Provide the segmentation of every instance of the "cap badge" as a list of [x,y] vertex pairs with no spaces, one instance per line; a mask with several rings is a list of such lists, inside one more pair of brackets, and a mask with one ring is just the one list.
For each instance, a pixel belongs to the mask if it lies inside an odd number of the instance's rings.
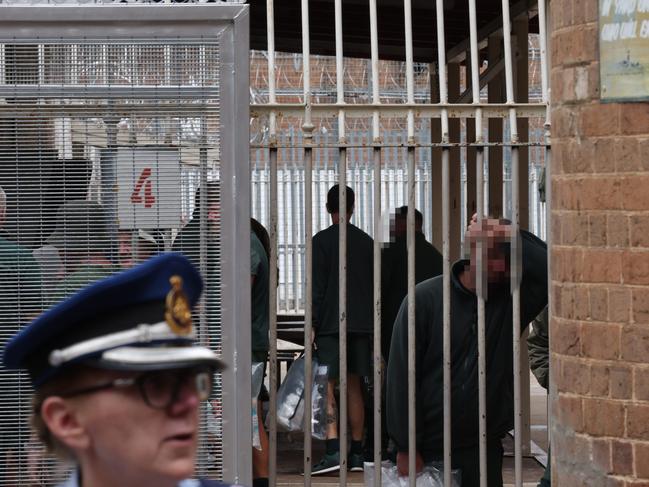
[[191,333],[192,329],[192,322],[191,309],[188,298],[182,288],[183,282],[181,276],[175,275],[170,278],[171,288],[166,297],[165,320],[172,331],[178,335],[187,335]]

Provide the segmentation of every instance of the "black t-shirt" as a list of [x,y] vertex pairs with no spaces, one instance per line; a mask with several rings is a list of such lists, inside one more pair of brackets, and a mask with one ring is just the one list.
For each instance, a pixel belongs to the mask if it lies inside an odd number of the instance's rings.
[[[339,224],[334,224],[313,236],[313,324],[317,335],[335,335],[339,333]],[[371,237],[352,224],[347,224],[347,331],[351,333],[364,333],[371,334],[373,329],[373,241]]]

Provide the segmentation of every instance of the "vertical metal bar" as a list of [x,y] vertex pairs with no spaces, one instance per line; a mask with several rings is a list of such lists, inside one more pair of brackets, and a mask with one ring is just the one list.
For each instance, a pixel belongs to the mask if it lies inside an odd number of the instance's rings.
[[[381,211],[381,153],[380,120],[379,109],[373,110],[372,125],[373,159],[374,168],[374,202],[373,206],[374,246],[373,256],[374,260],[374,331],[373,349],[374,355],[373,361],[374,409],[373,425],[374,449],[373,455],[374,461],[374,487],[380,487],[382,483],[381,459],[382,439],[381,423],[382,411],[381,395],[382,387],[381,336],[381,249],[380,245]],[[380,105],[377,12],[377,0],[370,0],[371,67],[372,79],[372,100],[375,105]]]
[[[549,76],[548,69],[548,40],[547,36],[548,18],[548,7],[545,0],[538,1],[539,15],[539,25],[541,72],[542,98],[543,103],[546,104],[546,119],[544,125],[545,153],[545,173],[546,201],[551,202],[551,145],[550,132],[551,124],[548,85]],[[546,203],[546,210],[543,223],[545,227],[545,237],[547,242],[552,242],[551,227],[550,220],[552,211],[548,211],[549,205]],[[550,414],[547,414],[547,424],[548,446],[552,428],[551,422],[552,418]],[[552,302],[552,293],[549,293],[548,300],[548,319],[551,320],[553,303]],[[548,277],[552,276],[551,267],[551,251],[548,255]],[[551,454],[546,461],[551,465]],[[549,333],[550,343],[553,334]],[[551,395],[548,402],[548,407],[551,403]],[[550,370],[550,377],[552,380],[552,370]],[[553,328],[549,326],[549,331]]]
[[[479,407],[479,457],[480,487],[487,487],[487,457],[486,376],[486,340],[485,309],[486,291],[484,287],[485,281],[483,277],[484,268],[483,255],[483,242],[479,240],[477,244],[477,262],[476,273],[477,277],[476,288],[478,299],[478,363]],[[480,107],[476,105],[475,116],[476,156],[476,205],[478,222],[481,222],[484,215],[484,186],[483,182],[484,168],[484,147],[480,145],[483,141],[482,130],[482,112]],[[471,59],[472,99],[473,104],[479,105],[480,101],[479,72],[479,57],[477,35],[477,25],[476,0],[469,0]],[[467,214],[467,219],[472,218]]]
[[312,122],[311,107],[310,58],[309,17],[308,0],[301,0],[302,43],[303,53],[303,92],[305,107],[304,119],[302,127],[304,140],[304,161],[306,165],[305,178],[305,227],[306,249],[306,294],[305,317],[305,378],[304,453],[304,487],[311,487],[311,473],[312,443],[311,438],[312,380],[312,242],[312,188],[311,184],[312,174],[312,136],[314,127]]
[[514,432],[515,454],[515,487],[522,487],[522,455],[521,432],[522,423],[521,402],[521,389],[520,374],[516,373],[520,363],[521,334],[520,311],[520,271],[518,234],[519,230],[519,149],[516,145],[518,141],[518,135],[516,109],[514,105],[513,66],[511,42],[511,22],[508,0],[502,0],[503,32],[505,59],[506,103],[510,106],[509,113],[510,129],[512,148],[512,227],[514,231],[514,236],[512,241],[511,264],[511,274],[513,326],[513,354],[514,388]]
[[[270,487],[275,487],[277,483],[277,375],[277,286],[278,243],[277,239],[278,211],[277,143],[276,122],[276,111],[271,111],[269,117],[269,168],[270,174],[269,203],[270,223],[269,227],[270,247],[269,278],[269,397],[269,440],[268,444],[269,452],[268,458],[269,480]],[[276,103],[275,69],[274,15],[274,0],[267,0],[266,6],[267,10],[268,83],[269,93],[269,102],[272,104]]]
[[[443,372],[444,450],[443,456],[444,476],[444,487],[452,486],[451,465],[451,339],[450,329],[451,323],[450,292],[450,201],[448,189],[450,176],[450,147],[446,146],[442,150],[442,239],[443,261]],[[436,0],[437,39],[438,51],[438,68],[440,103],[445,105],[448,101],[448,92],[446,82],[446,60],[444,26],[444,0]],[[441,114],[441,143],[449,143],[449,125],[447,108],[443,108]]]
[[339,369],[340,401],[339,407],[340,411],[339,433],[340,451],[340,486],[345,487],[347,483],[347,422],[348,416],[347,399],[348,395],[347,386],[347,250],[347,156],[346,139],[344,103],[344,77],[342,15],[342,0],[335,0],[335,7],[336,71],[336,81],[337,103],[340,107],[338,115],[339,171],[339,278],[340,285],[339,290],[339,341],[340,363]]
[[[407,233],[408,277],[407,281],[408,289],[408,375],[408,430],[409,486],[416,487],[416,455],[417,451],[416,438],[416,389],[415,316],[415,236],[414,232],[415,224],[415,182],[414,111],[409,109],[407,117],[407,128],[408,198]],[[404,0],[404,7],[405,47],[406,51],[406,73],[407,103],[414,104],[414,79],[413,56],[412,21],[412,8],[410,0]]]

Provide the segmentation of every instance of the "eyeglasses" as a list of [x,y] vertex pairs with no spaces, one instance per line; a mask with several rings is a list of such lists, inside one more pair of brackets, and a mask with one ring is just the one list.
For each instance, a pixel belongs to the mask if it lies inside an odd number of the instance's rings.
[[196,393],[201,401],[207,400],[212,392],[214,370],[209,367],[194,367],[196,368],[177,369],[148,372],[132,378],[119,378],[110,382],[69,391],[59,395],[65,398],[86,394],[113,388],[124,388],[137,386],[142,398],[147,405],[155,409],[166,409],[178,400],[182,388],[188,384],[192,384]]

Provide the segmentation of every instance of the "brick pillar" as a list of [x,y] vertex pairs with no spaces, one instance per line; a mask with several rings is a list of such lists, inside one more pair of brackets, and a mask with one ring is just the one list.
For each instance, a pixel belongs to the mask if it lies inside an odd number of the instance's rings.
[[649,103],[601,104],[599,99],[598,28],[598,0],[552,0],[551,5],[551,65],[553,158],[552,165],[552,265],[551,288],[553,303],[551,325],[553,486],[578,487],[649,486]]

